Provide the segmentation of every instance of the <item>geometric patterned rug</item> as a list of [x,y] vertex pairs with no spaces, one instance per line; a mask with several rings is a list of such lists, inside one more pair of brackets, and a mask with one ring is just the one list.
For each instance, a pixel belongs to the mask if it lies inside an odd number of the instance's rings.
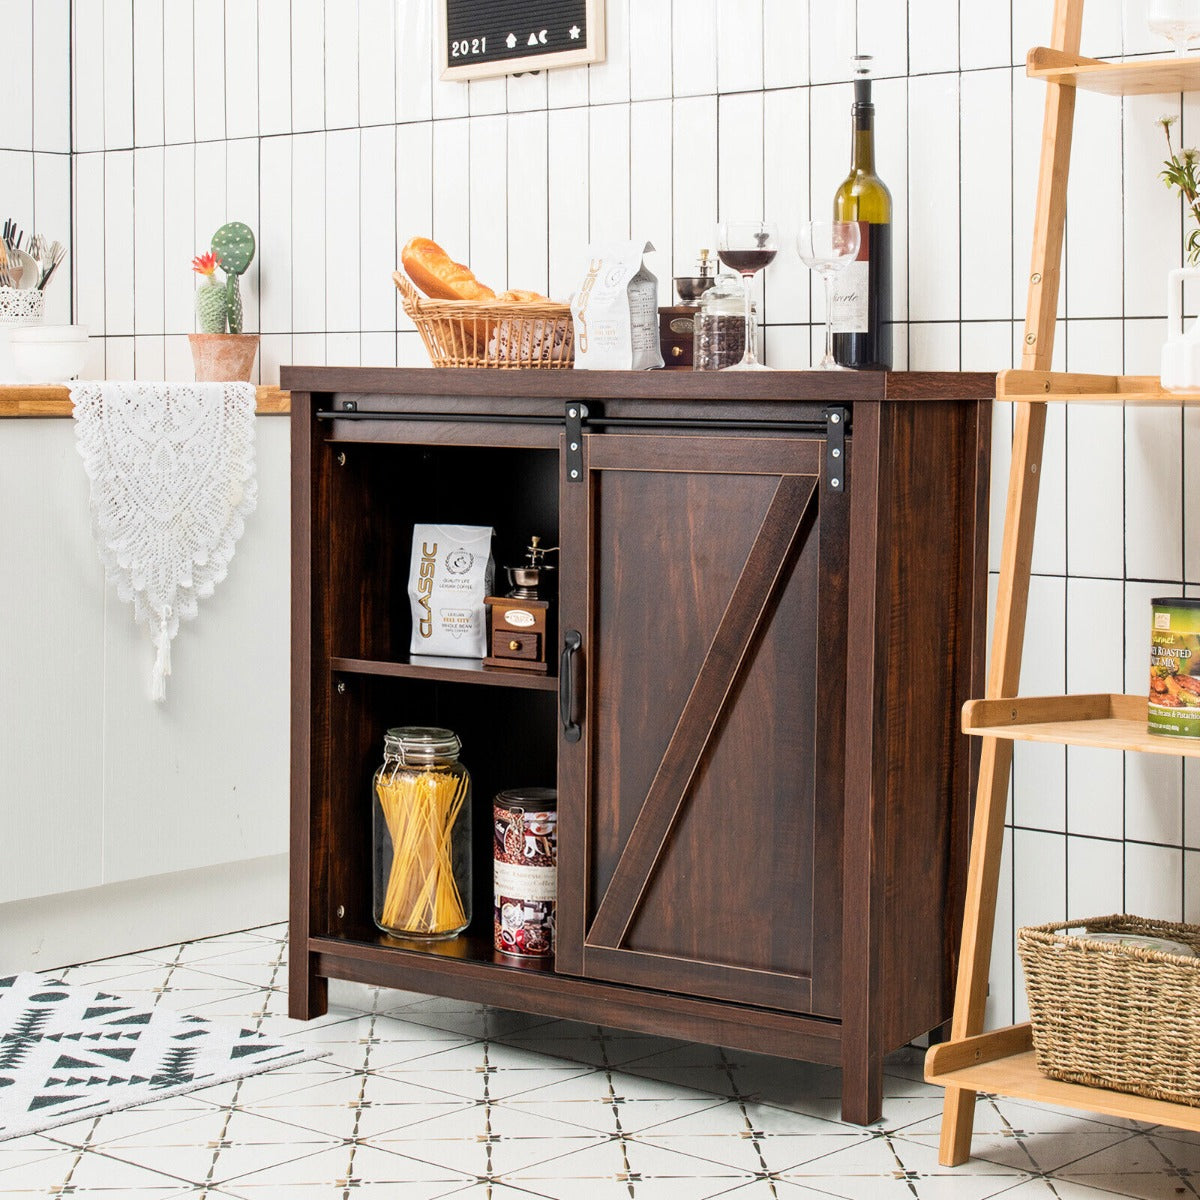
[[325,1052],[228,1026],[160,1007],[142,1009],[112,994],[89,987],[67,985],[31,972],[0,978],[0,1141],[199,1088],[323,1056]]

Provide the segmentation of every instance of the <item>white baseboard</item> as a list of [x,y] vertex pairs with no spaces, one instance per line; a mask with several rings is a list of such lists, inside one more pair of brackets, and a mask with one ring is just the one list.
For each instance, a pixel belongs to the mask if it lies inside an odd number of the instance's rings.
[[288,901],[288,855],[277,855],[157,876],[0,905],[0,975],[24,970],[49,971],[69,965],[287,920]]

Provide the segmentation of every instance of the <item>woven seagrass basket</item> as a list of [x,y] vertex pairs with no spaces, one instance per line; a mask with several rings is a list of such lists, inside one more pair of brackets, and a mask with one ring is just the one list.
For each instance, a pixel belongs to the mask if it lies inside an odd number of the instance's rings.
[[569,305],[554,302],[512,303],[438,300],[422,298],[404,273],[396,270],[392,276],[399,290],[404,311],[415,324],[435,367],[543,368],[572,368],[574,359],[573,326]]
[[1200,1107],[1200,959],[1170,954],[1144,947],[1079,938],[1068,931],[1115,932],[1162,938],[1190,946],[1200,954],[1200,927],[1151,920],[1123,914],[1059,924],[1019,928],[1016,941],[1025,973],[1034,1047],[1039,1070],[1053,1078]]

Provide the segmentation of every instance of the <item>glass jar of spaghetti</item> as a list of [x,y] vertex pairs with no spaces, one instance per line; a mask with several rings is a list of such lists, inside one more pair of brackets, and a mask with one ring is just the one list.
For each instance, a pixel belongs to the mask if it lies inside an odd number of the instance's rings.
[[469,925],[471,917],[471,781],[467,769],[458,760],[462,742],[453,732],[442,728],[400,727],[386,731],[383,762],[374,775],[373,915],[376,925],[385,932],[407,938],[442,939],[455,936]]

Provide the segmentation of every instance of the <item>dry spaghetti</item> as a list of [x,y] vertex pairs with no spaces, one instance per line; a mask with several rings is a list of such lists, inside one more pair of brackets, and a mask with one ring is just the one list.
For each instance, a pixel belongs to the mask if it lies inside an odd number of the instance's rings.
[[[411,936],[448,937],[467,927],[470,918],[469,905],[462,892],[468,881],[469,844],[469,814],[462,813],[470,794],[470,777],[456,760],[458,739],[446,730],[390,730],[385,744],[385,763],[374,778],[378,809],[376,819],[375,920],[385,930]],[[419,739],[405,740],[405,735],[419,735]]]
[[452,831],[466,796],[468,777],[450,775],[443,771],[427,770],[416,776],[399,775],[390,783],[380,781],[376,790],[385,818],[393,849],[381,920],[389,928],[424,934],[448,933],[463,928],[467,923],[460,892],[454,876]]

